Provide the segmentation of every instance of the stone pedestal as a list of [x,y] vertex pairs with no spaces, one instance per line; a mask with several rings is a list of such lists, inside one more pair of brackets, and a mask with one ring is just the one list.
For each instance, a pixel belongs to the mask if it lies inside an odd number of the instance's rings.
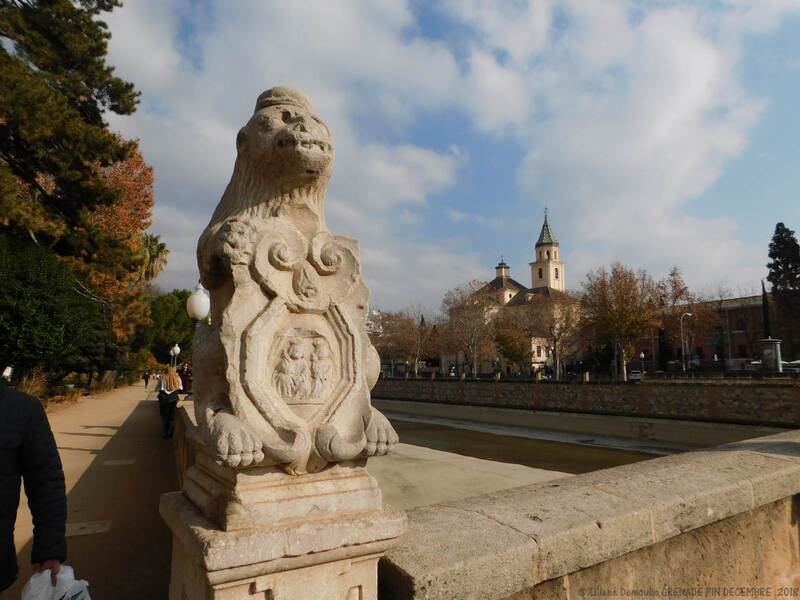
[[195,442],[195,462],[187,471],[183,484],[185,494],[207,518],[226,531],[230,531],[286,522],[294,519],[321,518],[354,513],[376,512],[382,510],[382,494],[376,481],[365,469],[366,459],[351,461],[335,464],[321,472],[299,476],[289,475],[276,467],[261,467],[242,469],[233,469],[218,465],[205,447]]
[[759,340],[759,344],[761,348],[761,353],[762,371],[774,373],[783,373],[783,363],[781,353],[781,340],[770,338]]
[[406,514],[383,504],[378,482],[364,469],[365,459],[336,464],[319,473],[291,476],[274,467],[232,469],[218,465],[200,438],[191,412],[183,409],[179,413],[179,453],[192,457],[182,478],[184,491],[162,495],[160,513],[174,534],[169,600],[267,599],[372,600],[377,599],[377,562],[381,555],[394,544],[405,529]]
[[262,598],[272,600],[314,599],[319,600],[375,600],[377,596],[377,562],[381,555],[394,544],[405,528],[405,514],[388,506],[377,511],[268,525],[237,531],[224,531],[209,520],[180,492],[162,495],[160,512],[173,533],[172,563],[169,600],[230,600]]

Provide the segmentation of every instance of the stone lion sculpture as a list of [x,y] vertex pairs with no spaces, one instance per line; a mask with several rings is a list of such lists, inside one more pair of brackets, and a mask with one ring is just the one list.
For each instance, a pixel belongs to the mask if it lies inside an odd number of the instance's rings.
[[290,87],[274,87],[259,95],[253,115],[236,137],[237,155],[231,179],[197,246],[198,261],[202,284],[209,290],[211,301],[210,325],[199,325],[195,339],[195,415],[204,437],[220,463],[232,467],[275,464],[291,474],[319,471],[332,463],[385,453],[399,440],[389,421],[370,404],[370,391],[379,375],[379,359],[365,332],[369,293],[361,275],[358,246],[354,240],[330,233],[325,221],[325,193],[335,160],[330,133],[324,122],[314,115],[306,95]]

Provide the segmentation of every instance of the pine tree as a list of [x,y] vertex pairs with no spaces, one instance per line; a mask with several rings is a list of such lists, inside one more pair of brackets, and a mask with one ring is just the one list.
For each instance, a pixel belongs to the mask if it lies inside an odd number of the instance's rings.
[[800,341],[800,277],[800,247],[793,231],[780,222],[776,226],[774,234],[769,246],[769,255],[770,261],[767,265],[769,272],[767,279],[772,285],[772,291],[783,337],[790,352],[796,355]]
[[102,169],[126,158],[133,146],[108,130],[103,118],[104,111],[128,115],[136,109],[137,97],[133,85],[113,76],[113,68],[105,63],[109,34],[106,24],[97,18],[120,4],[118,0],[0,0],[0,35],[12,43],[0,45],[0,226],[19,232],[53,248],[62,256],[85,256],[94,228],[83,221],[86,212],[114,202],[119,193],[101,173]]

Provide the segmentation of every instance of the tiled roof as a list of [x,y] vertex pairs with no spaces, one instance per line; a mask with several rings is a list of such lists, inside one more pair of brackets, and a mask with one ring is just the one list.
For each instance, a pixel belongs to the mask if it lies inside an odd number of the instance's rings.
[[565,300],[568,301],[576,301],[576,299],[564,292],[548,287],[537,287],[539,288],[523,289],[508,302],[507,306],[520,306],[528,303],[533,296],[539,296],[551,301]]
[[512,278],[508,277],[496,277],[482,288],[478,292],[491,291],[498,291],[507,288],[515,288],[518,290],[524,290],[525,286],[521,284]]
[[557,239],[550,228],[547,217],[545,214],[544,222],[537,242],[535,246],[550,245],[558,245]]

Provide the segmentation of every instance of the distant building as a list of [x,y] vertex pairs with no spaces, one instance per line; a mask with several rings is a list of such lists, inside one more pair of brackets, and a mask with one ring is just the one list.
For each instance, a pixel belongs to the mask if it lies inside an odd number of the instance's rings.
[[526,290],[525,286],[510,277],[510,269],[509,265],[505,263],[501,256],[501,260],[496,267],[496,277],[478,290],[477,294],[485,294],[489,296],[493,302],[500,306],[506,305],[510,301],[522,291]]
[[[557,301],[576,301],[566,293],[565,264],[561,259],[559,244],[546,215],[534,249],[534,261],[530,263],[531,271],[531,286],[527,287],[511,277],[509,266],[502,258],[495,268],[496,272],[495,277],[475,293],[477,295],[487,295],[495,307],[488,310],[486,318],[491,318],[501,310],[512,310],[540,300],[550,303],[553,310],[557,310]],[[543,335],[531,338],[531,357],[530,371],[535,372],[551,365],[552,350],[549,345],[548,338]],[[502,359],[494,363],[485,361],[481,366],[482,373],[491,372],[496,367],[506,374],[512,373],[512,366]]]
[[[766,337],[762,301],[762,294],[742,297],[707,301],[703,303],[714,311],[719,319],[719,325],[701,338],[687,339],[687,353],[686,360],[688,368],[697,368],[717,370],[748,370],[752,361],[759,358],[760,352],[758,341]],[[645,355],[646,370],[679,370],[682,359],[682,352],[679,344],[674,347],[665,342],[666,335],[654,328],[646,337],[639,340],[632,361],[637,369],[640,353]],[[771,294],[767,294],[767,301],[771,303]]]
[[709,302],[722,320],[722,327],[721,336],[712,336],[705,340],[703,346],[697,346],[694,350],[699,359],[708,362],[716,354],[718,360],[725,360],[727,368],[731,369],[742,368],[758,357],[759,353],[758,340],[766,338],[762,306],[762,295],[751,296],[713,301]]

